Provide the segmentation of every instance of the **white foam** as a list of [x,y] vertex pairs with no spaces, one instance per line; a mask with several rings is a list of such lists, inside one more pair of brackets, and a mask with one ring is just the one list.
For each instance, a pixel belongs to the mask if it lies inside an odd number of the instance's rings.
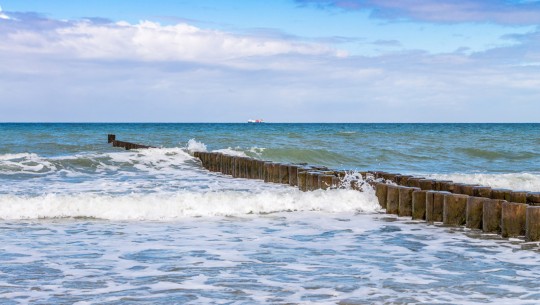
[[532,173],[519,173],[497,174],[478,173],[476,174],[463,174],[457,173],[455,174],[431,174],[423,175],[429,178],[444,180],[451,180],[460,183],[477,184],[485,186],[489,186],[495,188],[502,188],[514,190],[533,191],[537,192],[540,191],[540,174]]
[[207,150],[207,148],[205,144],[201,142],[199,142],[194,139],[190,139],[188,142],[186,147],[188,151],[192,153],[195,152],[206,152]]
[[34,197],[7,195],[0,195],[0,219],[30,219],[53,218],[85,217],[114,220],[172,220],[186,217],[209,216],[227,216],[253,214],[263,214],[284,211],[318,211],[334,213],[351,211],[368,212],[378,211],[379,207],[373,194],[349,190],[340,190],[305,192],[301,192],[295,189],[283,189],[256,193],[244,191],[225,191],[204,193],[187,191],[169,195],[165,194],[135,194],[119,196],[114,196],[93,194],[59,195],[51,194]]
[[234,149],[230,147],[228,148],[215,150],[212,152],[216,152],[221,153],[227,155],[241,157],[249,157],[242,151],[238,149],[240,148]]
[[48,160],[34,153],[19,153],[15,154],[6,154],[0,155],[0,173],[9,175],[18,173],[33,174],[38,174],[43,172],[54,171],[57,169],[55,165]]

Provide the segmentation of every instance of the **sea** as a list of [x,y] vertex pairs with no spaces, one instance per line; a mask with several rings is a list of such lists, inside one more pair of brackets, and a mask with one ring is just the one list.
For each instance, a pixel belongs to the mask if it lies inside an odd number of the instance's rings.
[[[186,124],[144,123],[1,123],[0,131],[0,304],[540,304],[540,251],[537,243],[527,242],[522,238],[509,239],[464,228],[452,228],[385,214],[379,207],[373,190],[367,187],[362,191],[339,189],[304,192],[289,186],[235,178],[205,170],[193,155],[194,151],[216,151],[228,154],[289,163],[306,163],[354,172],[374,170],[428,177],[516,190],[540,191],[540,124],[225,124],[203,123]],[[107,144],[107,134],[115,134],[118,140],[150,145],[156,148],[127,151]]]

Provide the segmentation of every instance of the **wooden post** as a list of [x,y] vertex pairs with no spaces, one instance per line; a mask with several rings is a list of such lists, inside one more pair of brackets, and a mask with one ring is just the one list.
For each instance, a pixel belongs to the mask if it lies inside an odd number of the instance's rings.
[[414,178],[409,178],[406,185],[404,186],[420,188],[420,181],[426,179],[423,177],[412,177]]
[[474,188],[478,186],[479,185],[464,184],[461,186],[460,193],[461,194],[462,194],[470,196],[474,196]]
[[281,164],[279,167],[279,177],[280,183],[285,184],[289,184],[289,165],[287,164]]
[[400,194],[399,190],[399,186],[393,185],[388,185],[387,190],[387,197],[386,204],[387,202],[386,210],[387,214],[398,214],[399,204],[399,194]]
[[479,197],[491,198],[491,187],[475,186],[473,189],[474,196]]
[[264,161],[260,160],[255,160],[255,168],[254,179],[260,180],[264,180]]
[[484,202],[491,199],[480,197],[469,197],[467,201],[466,220],[466,227],[472,229],[477,229],[481,230],[483,227],[482,218],[483,220],[483,206]]
[[319,180],[319,176],[323,174],[320,172],[314,172],[311,176],[312,181],[311,186],[313,191],[319,189],[320,189]]
[[527,203],[527,200],[528,192],[524,191],[512,191],[511,194],[511,202],[520,203]]
[[506,202],[502,202],[501,219],[501,233],[502,237],[514,237],[521,236],[525,235],[526,231],[526,212],[527,204],[522,203]]
[[292,186],[297,186],[297,182],[298,166],[296,165],[289,165],[289,185]]
[[470,195],[460,194],[445,194],[443,201],[443,224],[450,226],[460,226],[466,223],[466,213],[467,201]]
[[441,183],[440,187],[440,191],[453,192],[454,192],[455,188],[456,188],[456,184],[454,182],[450,181],[450,182]]
[[436,185],[435,180],[429,179],[422,179],[418,182],[420,182],[420,188],[423,190],[434,190]]
[[414,177],[410,175],[399,175],[397,176],[396,177],[397,181],[396,181],[398,185],[406,186],[409,179]]
[[[382,178],[385,180],[389,181],[393,181],[395,177],[398,174],[388,173],[384,173],[383,175],[382,173]],[[364,175],[363,175],[364,177],[366,176]]]
[[462,183],[453,183],[453,188],[450,192],[457,194],[461,194],[462,192],[462,187],[466,184]]
[[491,196],[492,199],[507,200],[507,201],[511,200],[511,195],[512,191],[507,189],[492,189]]
[[280,168],[281,164],[277,163],[273,163],[272,166],[272,177],[271,182],[276,183],[281,183],[280,174]]
[[451,193],[447,192],[438,192],[434,191],[428,193],[426,197],[426,221],[431,222],[443,222],[443,218],[444,196]]
[[265,173],[264,182],[269,183],[273,181],[273,165],[275,165],[271,162],[265,162],[264,165],[265,170],[264,171]]
[[487,200],[483,202],[483,231],[487,233],[496,232],[494,233],[499,233],[500,231],[501,213],[503,200],[497,199],[490,199],[492,200]]
[[335,188],[341,188],[342,186],[342,182],[340,178],[340,177],[333,176],[332,181],[332,187]]
[[382,207],[380,208],[386,209],[387,207],[386,201],[387,199],[387,195],[388,185],[385,183],[377,183],[375,187],[375,190],[376,196],[378,199],[379,205]]
[[428,191],[426,190],[415,190],[412,195],[412,219],[417,220],[425,220],[426,218],[426,196]]
[[401,216],[412,216],[412,195],[415,190],[420,190],[420,188],[414,187],[401,187],[399,191],[399,202],[398,215]]
[[435,182],[435,186],[434,190],[439,191],[449,191],[451,185],[453,185],[453,182],[449,180],[436,180]]
[[527,202],[529,205],[536,206],[540,206],[540,192],[532,192],[527,194]]
[[307,190],[307,171],[299,171],[297,175],[297,182],[298,188],[302,191],[306,192]]
[[540,206],[528,206],[526,210],[526,241],[540,241]]
[[319,188],[326,190],[332,188],[333,184],[333,180],[334,176],[330,175],[319,175],[318,177],[319,181],[318,182]]

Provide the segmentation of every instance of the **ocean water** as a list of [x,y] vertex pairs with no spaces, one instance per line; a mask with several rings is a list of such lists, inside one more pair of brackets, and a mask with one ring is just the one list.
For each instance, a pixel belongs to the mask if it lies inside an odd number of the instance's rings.
[[[338,169],[390,171],[519,190],[540,191],[540,124],[109,124],[0,124],[0,242],[0,304],[291,304],[404,304],[417,303],[440,304],[539,304],[540,254],[537,244],[463,229],[454,229],[384,214],[379,208],[373,191],[333,190],[303,193],[292,187],[230,177],[206,171],[191,154],[198,150],[215,151],[281,162],[306,162]],[[107,133],[116,133],[117,139],[155,146],[151,149],[126,151],[107,144]]]

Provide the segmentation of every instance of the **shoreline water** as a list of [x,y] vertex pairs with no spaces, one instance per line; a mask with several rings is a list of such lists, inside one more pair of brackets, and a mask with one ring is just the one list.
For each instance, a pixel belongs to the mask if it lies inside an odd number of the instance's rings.
[[[336,168],[380,170],[419,174],[437,178],[507,187],[518,185],[529,191],[540,191],[540,153],[533,144],[540,143],[537,125],[519,125],[473,126],[433,125],[267,124],[132,124],[18,125],[15,129],[0,123],[3,136],[0,144],[0,209],[1,241],[6,246],[0,253],[0,301],[8,303],[74,303],[95,302],[110,304],[130,302],[203,304],[208,303],[306,303],[334,304],[340,302],[446,303],[459,304],[501,303],[532,304],[540,300],[534,285],[540,276],[540,259],[536,245],[485,234],[478,236],[474,231],[421,224],[408,219],[379,214],[375,194],[338,190],[304,193],[292,188],[233,178],[202,169],[190,154],[190,146],[284,162],[307,162]],[[114,132],[126,139],[163,148],[128,151],[111,148],[103,136]]]

